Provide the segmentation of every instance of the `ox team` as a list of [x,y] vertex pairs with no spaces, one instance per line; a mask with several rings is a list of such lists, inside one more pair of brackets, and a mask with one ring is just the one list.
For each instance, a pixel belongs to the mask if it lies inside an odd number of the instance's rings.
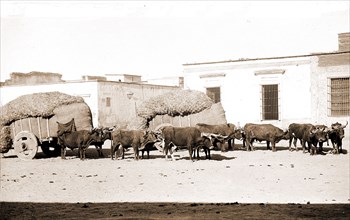
[[[99,156],[103,157],[101,147],[105,140],[109,139],[112,141],[111,148],[111,158],[117,158],[121,154],[124,159],[124,150],[132,146],[134,153],[134,159],[139,160],[139,151],[142,151],[142,159],[146,150],[149,159],[149,151],[155,146],[164,153],[167,159],[169,152],[172,159],[174,160],[173,153],[176,148],[188,148],[190,161],[194,158],[199,158],[199,150],[203,149],[207,159],[211,159],[210,152],[211,149],[220,149],[223,153],[234,148],[234,139],[243,140],[243,147],[248,151],[254,150],[253,141],[266,141],[268,151],[272,147],[272,151],[276,151],[276,144],[281,140],[289,140],[289,150],[292,151],[292,142],[296,151],[298,151],[297,142],[299,140],[304,154],[307,150],[311,155],[318,154],[323,152],[323,144],[331,142],[333,148],[332,153],[337,154],[342,153],[342,140],[344,137],[344,129],[348,124],[347,120],[345,126],[337,122],[333,124],[329,127],[324,125],[300,124],[294,123],[290,124],[287,130],[283,130],[271,124],[256,124],[248,123],[242,128],[237,127],[232,123],[218,125],[198,124],[194,127],[183,127],[163,126],[156,130],[129,130],[112,128],[94,129],[90,131],[75,131],[72,127],[73,120],[66,124],[59,124],[58,135],[59,143],[61,146],[61,156],[64,160],[67,147],[71,149],[78,148],[80,159],[85,160],[85,150],[91,145],[95,145]],[[227,141],[228,144],[223,144]]]

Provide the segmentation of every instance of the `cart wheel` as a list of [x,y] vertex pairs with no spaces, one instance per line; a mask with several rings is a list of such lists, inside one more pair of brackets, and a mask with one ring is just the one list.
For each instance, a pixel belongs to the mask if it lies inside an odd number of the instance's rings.
[[37,152],[38,148],[38,144],[36,136],[32,133],[27,131],[22,131],[16,135],[14,139],[14,149],[16,154],[19,158],[24,160],[33,159]]
[[44,154],[49,157],[55,157],[60,156],[61,152],[61,149],[59,145],[57,145],[57,142],[52,142],[50,143],[43,143],[41,146],[41,148]]

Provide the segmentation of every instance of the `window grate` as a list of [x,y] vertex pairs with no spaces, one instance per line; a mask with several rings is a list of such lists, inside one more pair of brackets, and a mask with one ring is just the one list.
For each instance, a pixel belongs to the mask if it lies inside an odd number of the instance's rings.
[[346,78],[332,78],[329,80],[328,99],[329,104],[328,105],[329,111],[331,116],[346,116],[350,115],[350,96],[349,83],[349,79],[348,77]]
[[106,97],[106,107],[111,107],[111,98],[110,97]]
[[215,104],[216,103],[217,103],[221,101],[220,87],[215,87],[211,88],[207,88],[206,91],[207,96],[213,100]]
[[275,84],[271,85],[262,85],[262,120],[278,120],[279,118],[279,103],[278,98],[279,100],[278,91],[278,84]]

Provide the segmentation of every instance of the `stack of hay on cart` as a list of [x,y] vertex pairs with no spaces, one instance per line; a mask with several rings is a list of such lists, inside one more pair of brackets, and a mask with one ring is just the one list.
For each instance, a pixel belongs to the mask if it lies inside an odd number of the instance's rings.
[[151,98],[143,102],[137,109],[138,118],[129,124],[129,129],[149,128],[153,129],[162,124],[171,124],[179,127],[194,126],[198,123],[216,124],[227,123],[225,113],[221,104],[222,103],[215,103],[205,94],[203,92],[191,90],[180,90],[182,91],[170,92],[157,96]]
[[27,131],[33,133],[38,139],[42,138],[46,138],[50,136],[57,137],[57,122],[64,123],[69,122],[73,117],[75,121],[77,130],[90,129],[92,128],[92,118],[90,109],[81,97],[73,96],[58,92],[48,92],[46,93],[35,93],[21,96],[3,106],[0,110],[1,111],[0,122],[0,127],[1,131],[0,136],[0,153],[5,153],[11,148],[12,142],[15,135],[22,131]]

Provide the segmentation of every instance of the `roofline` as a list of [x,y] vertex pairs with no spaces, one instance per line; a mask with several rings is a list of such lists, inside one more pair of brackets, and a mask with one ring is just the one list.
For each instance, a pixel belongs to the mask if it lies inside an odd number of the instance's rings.
[[191,63],[181,64],[184,66],[204,65],[209,64],[216,64],[225,63],[240,62],[251,61],[264,60],[283,59],[293,58],[308,57],[316,56],[329,55],[333,55],[350,53],[350,51],[335,51],[337,52],[319,53],[315,53],[303,55],[282,56],[278,57],[274,57],[256,58],[243,58],[235,60],[229,60],[217,61],[207,62]]

